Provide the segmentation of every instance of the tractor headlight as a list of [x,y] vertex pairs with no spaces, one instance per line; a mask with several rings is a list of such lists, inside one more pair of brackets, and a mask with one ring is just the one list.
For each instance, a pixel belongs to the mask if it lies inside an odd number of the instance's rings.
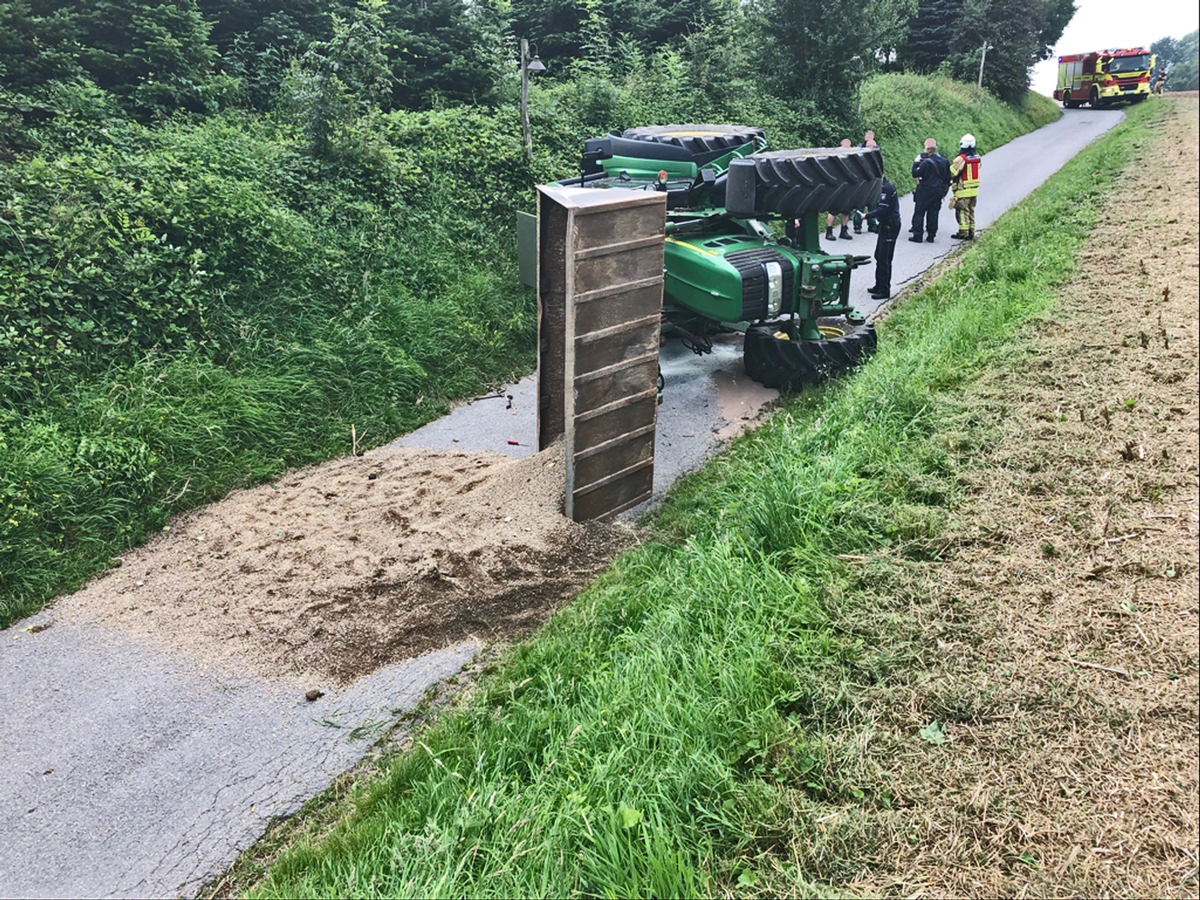
[[763,264],[767,278],[767,308],[768,314],[773,316],[779,314],[782,306],[783,292],[783,270],[779,262],[771,261]]

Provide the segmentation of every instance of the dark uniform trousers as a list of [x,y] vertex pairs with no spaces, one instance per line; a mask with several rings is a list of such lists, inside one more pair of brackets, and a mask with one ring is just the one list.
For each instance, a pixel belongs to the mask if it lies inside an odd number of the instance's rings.
[[942,197],[940,193],[933,191],[923,191],[919,186],[914,193],[915,210],[912,221],[911,232],[919,239],[924,231],[930,238],[936,235],[938,228],[938,217],[940,212]]
[[895,250],[900,228],[899,219],[892,222],[882,220],[879,224],[879,231],[874,256],[876,262],[875,273],[875,284],[870,291],[876,293],[890,293],[893,262]]

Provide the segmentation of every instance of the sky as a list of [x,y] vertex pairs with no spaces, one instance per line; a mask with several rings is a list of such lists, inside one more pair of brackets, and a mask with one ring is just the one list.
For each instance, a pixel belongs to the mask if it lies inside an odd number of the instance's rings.
[[1051,58],[1037,64],[1032,70],[1032,90],[1050,96],[1056,85],[1058,55],[1089,52],[1114,47],[1148,47],[1155,41],[1164,37],[1179,38],[1200,28],[1200,9],[1194,0],[1076,0],[1077,11],[1052,52]]

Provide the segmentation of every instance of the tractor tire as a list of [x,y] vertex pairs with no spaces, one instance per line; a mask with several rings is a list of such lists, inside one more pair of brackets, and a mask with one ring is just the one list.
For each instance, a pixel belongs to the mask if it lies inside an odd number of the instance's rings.
[[626,139],[636,140],[682,147],[694,156],[720,154],[741,147],[750,142],[764,140],[764,132],[762,128],[750,126],[702,124],[683,124],[679,125],[647,126],[628,129],[621,136]]
[[775,213],[790,218],[813,212],[845,212],[876,204],[882,192],[883,158],[877,149],[853,148],[820,148],[766,152],[735,160],[730,164],[724,198],[726,209],[735,216],[753,219]]
[[820,384],[854,369],[874,352],[877,341],[874,324],[865,324],[846,331],[842,336],[816,340],[793,340],[776,337],[777,325],[753,325],[746,331],[743,356],[746,373],[755,381],[769,388],[776,388],[783,392],[791,392]]

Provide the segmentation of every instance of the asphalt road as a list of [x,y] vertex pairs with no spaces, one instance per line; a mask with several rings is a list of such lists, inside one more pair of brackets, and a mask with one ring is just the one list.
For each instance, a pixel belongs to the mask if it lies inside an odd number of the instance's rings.
[[[457,645],[381,671],[343,690],[323,685],[327,696],[308,704],[297,687],[247,679],[233,680],[198,671],[116,634],[59,623],[35,633],[30,626],[54,621],[53,608],[0,632],[0,755],[5,771],[0,783],[0,897],[192,896],[262,833],[273,818],[293,812],[369,752],[371,736],[418,703],[428,686],[459,670],[479,648],[472,643]],[[663,348],[662,366],[667,383],[657,432],[655,492],[660,495],[681,474],[696,467],[774,394],[748,382],[741,369],[738,341],[723,339],[709,356],[695,356],[673,341]],[[1122,117],[1118,112],[1075,110],[1056,123],[985,154],[977,220],[982,230]],[[466,405],[398,442],[404,445],[530,454],[535,442],[535,386],[531,377],[505,389],[514,402],[486,400]],[[901,241],[896,254],[894,284],[898,289],[951,251],[952,216],[943,210],[939,242],[919,245]],[[860,276],[853,300],[867,313],[878,308],[864,293],[870,278]],[[857,253],[870,252],[873,236],[864,235],[836,244]],[[884,150],[914,155],[919,148]]]
[[[741,336],[731,335],[716,341],[711,355],[697,356],[672,339],[660,351],[660,364],[666,381],[656,435],[654,491],[658,499],[681,474],[700,466],[735,431],[744,415],[751,418],[778,393],[750,383],[741,364]],[[1119,110],[1066,110],[1061,120],[991,151],[983,147],[982,184],[976,213],[977,235],[1049,178],[1084,147],[1124,118]],[[511,409],[492,399],[467,404],[397,441],[397,445],[443,449],[485,450],[519,456],[532,454],[536,447],[536,378],[532,375],[500,391],[512,397]],[[902,293],[903,288],[961,245],[948,237],[957,229],[953,213],[943,207],[936,242],[916,244],[906,240],[914,208],[911,195],[902,198],[903,232],[897,245],[893,270],[893,299]],[[867,292],[873,281],[873,268],[856,271],[850,299],[857,309],[870,317],[888,302],[871,299]],[[850,239],[822,243],[829,252],[872,255],[876,236],[865,232]],[[908,149],[884,147],[885,153],[902,153],[909,161],[922,147]],[[901,190],[911,189],[911,183],[896,186]],[[948,157],[958,149],[944,148]]]

